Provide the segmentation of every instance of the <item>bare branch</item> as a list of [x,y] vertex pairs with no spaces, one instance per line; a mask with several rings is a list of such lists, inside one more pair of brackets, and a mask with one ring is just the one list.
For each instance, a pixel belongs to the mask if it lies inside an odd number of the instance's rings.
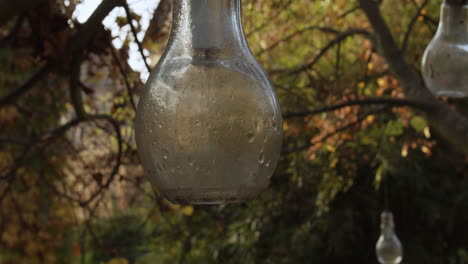
[[324,47],[320,51],[314,58],[311,62],[301,66],[299,66],[293,69],[282,69],[269,71],[270,74],[288,74],[286,75],[296,74],[309,69],[313,67],[329,50],[346,39],[353,36],[358,35],[362,35],[374,42],[372,34],[366,30],[362,29],[350,29],[350,30],[337,34],[337,36]]
[[31,141],[29,145],[24,149],[19,157],[15,161],[12,167],[4,176],[0,176],[0,180],[7,180],[7,185],[3,192],[0,195],[0,202],[11,189],[11,185],[14,180],[14,176],[19,168],[26,162],[27,155],[39,144],[50,144],[57,139],[65,134],[66,132],[80,124],[102,120],[109,122],[112,126],[115,132],[118,144],[118,150],[116,160],[116,162],[110,175],[106,182],[100,185],[98,190],[91,195],[87,200],[81,200],[64,193],[61,193],[56,190],[58,194],[70,200],[78,203],[83,207],[94,201],[100,194],[104,190],[108,188],[114,180],[118,172],[121,165],[123,150],[123,140],[120,129],[120,124],[115,119],[108,115],[87,115],[83,118],[78,118],[71,121],[36,139]]
[[[59,195],[77,203],[82,207],[85,207],[95,200],[104,190],[109,188],[118,172],[121,165],[122,160],[123,148],[123,140],[120,129],[120,125],[115,119],[108,115],[91,115],[86,117],[86,119],[80,120],[76,120],[69,123],[70,125],[73,124],[73,126],[83,122],[89,122],[101,120],[104,120],[108,122],[112,125],[117,138],[118,146],[118,150],[115,164],[112,171],[109,176],[105,183],[99,185],[99,189],[92,193],[88,199],[84,200],[71,196],[65,193],[60,193],[57,189],[56,191]],[[53,134],[56,136],[62,134],[72,126],[60,130]]]
[[358,119],[343,126],[338,128],[335,130],[312,142],[312,143],[300,146],[296,146],[283,152],[282,154],[289,154],[301,151],[303,151],[313,146],[324,142],[331,137],[346,130],[350,129],[362,123],[369,116],[375,114],[384,110],[388,109],[388,107],[384,107],[378,109],[369,111],[358,117]]
[[84,108],[81,91],[79,87],[81,72],[81,64],[85,56],[85,50],[95,33],[103,29],[102,21],[115,7],[125,5],[125,0],[105,0],[99,5],[88,20],[84,23],[82,27],[73,38],[70,48],[70,52],[72,59],[71,64],[70,83],[69,81],[70,89],[70,94],[71,100],[78,118],[82,119],[85,118],[86,112]]
[[129,82],[128,77],[116,53],[114,46],[110,42],[109,46],[112,56],[114,60],[117,65],[121,75],[122,75],[123,80],[124,80],[127,91],[128,97],[133,109],[136,110],[136,104],[134,100],[131,86]]
[[69,84],[70,90],[70,96],[72,104],[75,110],[76,114],[78,118],[84,118],[86,114],[84,107],[81,91],[79,87],[81,72],[81,65],[84,55],[84,50],[80,50],[75,54],[73,55],[71,65],[70,80]]
[[402,50],[404,53],[408,45],[410,36],[413,29],[418,19],[421,15],[421,11],[426,7],[429,1],[430,0],[424,0],[424,1],[421,5],[417,6],[417,11],[415,15],[412,18],[405,33],[405,34],[402,46]]
[[300,34],[304,33],[308,31],[317,30],[321,31],[325,33],[339,34],[340,32],[332,28],[315,26],[310,26],[296,31],[286,36],[275,42],[268,47],[262,50],[255,55],[259,56],[262,55],[262,54],[271,50],[275,48],[281,44],[283,42],[289,41],[290,40],[299,34]]
[[138,48],[148,72],[151,72],[152,70],[147,61],[146,57],[144,53],[143,47],[137,36],[138,35],[133,23],[132,15],[129,7],[127,3],[125,2],[123,6],[125,10],[128,22],[129,26],[130,24],[131,31],[134,37],[134,41],[135,41],[138,47]]
[[88,20],[81,26],[79,31],[75,35],[72,40],[70,44],[71,45],[70,49],[72,54],[80,51],[85,49],[88,45],[95,33],[102,29],[102,22],[113,9],[118,6],[123,6],[126,2],[123,0],[104,0],[96,9],[92,14]]
[[44,66],[29,79],[23,84],[19,87],[17,88],[9,94],[4,97],[0,98],[0,108],[5,106],[14,104],[18,99],[21,96],[30,90],[52,70],[52,67],[50,63],[48,63]]
[[7,35],[7,36],[3,38],[0,42],[0,47],[2,47],[8,44],[15,36],[21,28],[22,25],[25,19],[24,20],[25,16],[24,14],[19,16],[15,24],[11,30]]
[[426,110],[431,106],[426,105],[424,101],[410,100],[391,98],[368,98],[364,99],[358,100],[353,100],[338,104],[330,106],[326,106],[316,109],[312,110],[293,113],[288,113],[284,114],[284,118],[304,117],[306,116],[318,114],[327,112],[331,112],[345,107],[352,106],[380,105],[386,105],[394,107],[405,107],[407,106],[414,107],[421,110]]

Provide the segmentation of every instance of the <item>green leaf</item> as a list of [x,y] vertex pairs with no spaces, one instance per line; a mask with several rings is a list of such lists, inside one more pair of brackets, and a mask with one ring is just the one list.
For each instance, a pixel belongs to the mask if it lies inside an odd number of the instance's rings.
[[385,131],[385,134],[389,136],[398,136],[403,134],[404,130],[402,123],[398,121],[392,120],[387,125],[387,127]]
[[411,119],[410,124],[417,132],[422,133],[427,126],[427,124],[426,120],[419,116],[416,116]]

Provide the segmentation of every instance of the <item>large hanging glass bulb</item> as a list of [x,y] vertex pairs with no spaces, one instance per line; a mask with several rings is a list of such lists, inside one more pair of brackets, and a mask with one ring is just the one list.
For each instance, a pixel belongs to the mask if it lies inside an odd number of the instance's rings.
[[272,87],[267,76],[250,51],[242,30],[240,0],[173,0],[173,21],[170,38],[163,56],[149,78],[138,106],[136,122],[136,140],[140,156],[146,173],[162,194],[171,201],[178,203],[210,204],[246,201],[254,197],[268,185],[279,158],[282,140],[282,120],[279,105]]
[[436,34],[424,53],[422,64],[422,74],[427,87],[434,95],[456,98],[468,97],[468,76],[467,72],[468,66],[468,6],[465,1],[453,1],[445,0],[441,8],[441,14],[439,26]]
[[376,254],[380,263],[383,264],[398,264],[402,261],[403,257],[403,251],[402,246],[400,241],[396,235],[394,229],[394,223],[393,214],[390,212],[386,211],[381,214],[381,235],[377,242],[376,247]]

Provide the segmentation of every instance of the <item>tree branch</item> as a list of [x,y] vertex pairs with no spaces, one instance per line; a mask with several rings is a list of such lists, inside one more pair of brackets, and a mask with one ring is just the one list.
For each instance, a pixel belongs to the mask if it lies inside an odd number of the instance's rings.
[[104,0],[96,9],[85,23],[81,25],[80,29],[75,35],[72,40],[70,44],[71,53],[75,53],[86,48],[94,35],[97,32],[102,29],[102,22],[113,9],[118,6],[124,6],[125,2],[124,0]]
[[146,57],[144,53],[143,47],[137,36],[138,35],[133,23],[132,15],[129,7],[127,3],[125,2],[123,6],[125,10],[128,22],[129,26],[130,24],[131,31],[134,37],[134,40],[136,43],[145,65],[148,72],[151,72],[152,70],[147,61]]
[[21,96],[30,90],[52,70],[52,67],[50,63],[48,63],[44,66],[29,79],[26,82],[4,97],[0,98],[0,108],[5,106],[14,104],[18,99]]
[[25,19],[25,15],[23,14],[18,17],[16,22],[15,23],[15,24],[11,30],[7,35],[7,36],[3,38],[0,42],[0,47],[3,47],[7,45],[15,36],[21,28]]
[[83,24],[81,29],[76,34],[73,38],[70,44],[70,52],[72,59],[71,64],[70,83],[69,81],[70,89],[70,97],[76,113],[79,118],[83,119],[86,114],[83,103],[81,91],[79,85],[81,74],[81,64],[85,57],[85,50],[95,33],[103,28],[102,23],[103,19],[117,6],[123,6],[126,2],[123,0],[104,0],[96,9],[88,20]]
[[132,88],[130,84],[126,73],[117,55],[114,47],[112,43],[109,44],[112,56],[115,62],[116,63],[124,81],[126,87],[129,100],[133,109],[136,110],[136,104],[134,100],[133,95]]
[[425,86],[421,77],[415,69],[405,61],[401,51],[398,47],[387,24],[383,18],[378,5],[375,0],[359,0],[361,8],[362,8],[374,29],[377,40],[377,48],[380,53],[387,61],[391,70],[397,78],[405,91],[408,98],[423,101],[432,107],[423,110],[432,127],[456,149],[468,155],[468,119],[452,109],[446,104],[434,98]]
[[421,11],[426,7],[429,1],[430,0],[424,0],[424,1],[421,5],[417,6],[417,11],[415,15],[412,18],[405,33],[402,46],[402,50],[404,53],[408,45],[410,36],[413,29],[418,19],[421,15]]
[[407,106],[414,107],[421,110],[426,110],[431,106],[426,105],[424,101],[410,100],[391,98],[368,98],[364,99],[358,100],[353,100],[338,104],[330,106],[326,106],[316,109],[312,110],[293,113],[287,113],[283,116],[285,119],[290,118],[299,117],[303,117],[327,112],[331,112],[345,107],[352,106],[378,105],[386,105],[396,107],[403,107]]
[[300,151],[304,151],[312,146],[325,142],[326,140],[335,135],[360,124],[365,120],[368,116],[373,115],[384,110],[388,109],[388,107],[385,107],[369,111],[358,117],[358,119],[354,121],[342,126],[331,132],[314,141],[309,144],[307,144],[300,146],[296,146],[290,149],[286,150],[281,153],[284,155],[286,155]]
[[266,52],[267,52],[275,48],[282,42],[288,41],[290,40],[299,34],[305,33],[305,32],[313,30],[317,30],[321,31],[325,33],[339,34],[340,32],[332,28],[315,26],[309,26],[302,29],[295,31],[292,33],[286,36],[275,42],[268,47],[262,50],[255,55],[259,56]]
[[111,173],[108,179],[104,184],[100,185],[98,190],[92,194],[91,194],[89,198],[85,200],[78,199],[63,193],[58,193],[62,196],[70,200],[78,203],[84,207],[96,199],[103,190],[108,188],[115,178],[119,170],[121,163],[123,152],[123,140],[120,129],[120,124],[115,119],[108,115],[87,115],[83,118],[77,118],[65,124],[42,136],[30,141],[24,141],[16,140],[10,143],[28,143],[20,156],[16,159],[12,168],[4,176],[0,176],[0,180],[7,180],[7,185],[3,192],[0,195],[0,201],[5,197],[7,193],[11,188],[16,172],[23,164],[26,160],[26,156],[39,144],[50,144],[59,137],[63,136],[66,132],[80,124],[95,121],[104,120],[110,123],[115,131],[118,144],[118,151],[115,164]]
[[374,42],[372,34],[366,30],[362,29],[350,29],[350,30],[337,34],[337,36],[324,47],[320,51],[313,59],[311,62],[301,66],[299,66],[294,69],[282,69],[269,71],[270,74],[280,74],[293,75],[301,72],[311,68],[332,48],[336,45],[340,43],[349,37],[357,35],[362,35]]

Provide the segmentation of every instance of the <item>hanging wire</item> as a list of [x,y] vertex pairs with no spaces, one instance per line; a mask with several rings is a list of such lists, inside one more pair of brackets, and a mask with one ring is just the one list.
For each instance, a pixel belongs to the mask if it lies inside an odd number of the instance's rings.
[[385,174],[385,175],[382,182],[384,186],[383,185],[384,195],[384,207],[385,211],[390,211],[390,176],[389,174]]

